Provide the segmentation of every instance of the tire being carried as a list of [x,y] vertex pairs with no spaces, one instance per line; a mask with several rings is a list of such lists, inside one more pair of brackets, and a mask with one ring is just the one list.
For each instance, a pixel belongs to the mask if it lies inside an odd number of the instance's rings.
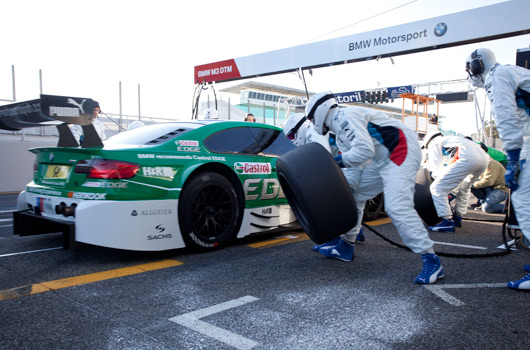
[[354,227],[358,219],[356,206],[353,194],[342,172],[331,155],[324,147],[317,143],[308,143],[281,156],[276,163],[277,173],[279,182],[291,208],[303,229],[313,242],[320,244],[332,240]]

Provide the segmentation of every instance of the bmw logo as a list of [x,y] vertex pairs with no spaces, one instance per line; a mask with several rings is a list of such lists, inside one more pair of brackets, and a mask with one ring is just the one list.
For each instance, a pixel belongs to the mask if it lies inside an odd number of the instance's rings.
[[435,26],[434,31],[435,36],[440,37],[446,34],[447,30],[447,24],[446,24],[442,22],[440,23],[439,23]]

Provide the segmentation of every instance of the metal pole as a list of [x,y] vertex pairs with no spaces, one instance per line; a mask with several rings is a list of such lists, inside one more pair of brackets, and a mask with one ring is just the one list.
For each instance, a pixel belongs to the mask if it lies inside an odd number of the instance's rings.
[[138,84],[138,117],[140,121],[141,119],[141,99],[140,88],[140,84]]
[[121,133],[122,129],[122,85],[120,80],[119,85],[119,111],[120,115],[119,122],[119,130]]
[[230,105],[231,101],[230,103],[230,98],[228,98],[228,120],[231,120],[231,110]]
[[[41,95],[43,91],[42,86],[42,71],[43,70],[39,69],[39,83],[40,93]],[[44,127],[41,127],[40,130],[40,135],[43,136],[44,136]]]
[[16,94],[15,77],[15,67],[16,66],[12,65],[12,88],[13,98],[13,102],[16,102]]
[[276,126],[276,110],[275,106],[276,107],[274,103],[273,106],[273,125]]
[[265,102],[263,102],[263,123],[266,123],[266,115]]

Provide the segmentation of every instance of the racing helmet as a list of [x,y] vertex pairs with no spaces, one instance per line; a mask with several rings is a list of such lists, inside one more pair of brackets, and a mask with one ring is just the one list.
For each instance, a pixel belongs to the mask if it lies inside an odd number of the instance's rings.
[[329,112],[332,108],[338,107],[338,104],[334,96],[331,92],[324,92],[313,95],[309,100],[306,106],[305,110],[306,118],[315,125],[315,129],[319,134],[324,135],[329,131],[329,127],[326,120]]
[[288,139],[292,141],[294,145],[299,146],[305,144],[306,134],[307,129],[310,123],[305,117],[304,113],[295,113],[288,117],[284,124],[283,129],[284,133]]
[[142,121],[136,120],[138,121],[134,121],[129,124],[127,130],[132,130],[145,126],[145,125]]
[[497,63],[495,55],[493,51],[487,48],[479,48],[474,51],[467,57],[466,62],[466,71],[468,74],[468,80],[470,84],[476,87],[484,87],[484,81],[485,77],[484,73],[487,72]]
[[204,119],[219,119],[218,111],[213,108],[207,108],[203,116]]

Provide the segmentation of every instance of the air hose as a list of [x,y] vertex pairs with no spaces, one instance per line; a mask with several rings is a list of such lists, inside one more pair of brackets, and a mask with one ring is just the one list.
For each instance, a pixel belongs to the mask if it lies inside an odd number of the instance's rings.
[[[476,254],[459,254],[440,252],[435,252],[439,256],[455,258],[478,258],[497,257],[506,255],[511,253],[511,250],[506,238],[506,232],[508,220],[508,216],[507,214],[503,222],[502,231],[502,237],[505,248],[503,251],[494,253]],[[411,249],[388,238],[383,235],[376,230],[372,227],[363,222],[362,225],[379,237],[390,244],[398,247],[403,249],[411,251]],[[466,219],[464,220],[477,221],[482,221],[484,220],[474,220]],[[500,221],[493,221],[496,222],[502,222]],[[490,221],[484,221],[486,222],[492,222]]]

